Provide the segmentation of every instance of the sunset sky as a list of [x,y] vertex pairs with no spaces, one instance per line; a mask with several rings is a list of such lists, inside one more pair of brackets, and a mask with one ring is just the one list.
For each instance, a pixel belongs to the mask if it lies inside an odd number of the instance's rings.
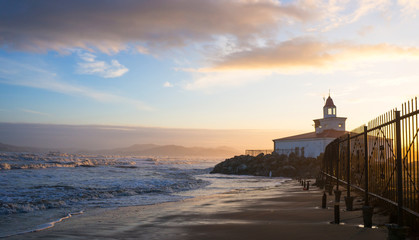
[[145,127],[179,129],[275,129],[275,133],[301,133],[313,131],[313,119],[322,117],[323,98],[330,91],[340,117],[348,117],[346,130],[350,130],[395,107],[417,95],[419,87],[419,1],[395,0],[324,1],[320,0],[283,1],[269,0],[185,0],[119,1],[81,0],[21,1],[0,1],[0,123],[32,123],[78,125],[104,125],[123,127]]

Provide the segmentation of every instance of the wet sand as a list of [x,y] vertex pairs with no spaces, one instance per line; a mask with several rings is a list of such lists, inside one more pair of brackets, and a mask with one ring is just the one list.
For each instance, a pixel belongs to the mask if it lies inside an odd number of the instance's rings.
[[360,209],[362,202],[355,200],[354,211],[348,212],[344,210],[344,202],[340,201],[342,225],[330,224],[333,219],[333,204],[334,196],[328,196],[327,209],[321,209],[321,197],[323,192],[314,186],[308,191],[304,191],[297,181],[293,180],[273,188],[246,190],[238,190],[221,194],[175,202],[146,206],[128,207],[113,209],[91,211],[71,218],[59,223],[53,228],[38,232],[15,236],[9,239],[177,239],[241,239],[340,239],[387,239],[387,230],[382,224],[386,223],[387,217],[374,213],[373,224],[379,224],[378,228],[368,229],[359,227],[362,222],[362,213]]

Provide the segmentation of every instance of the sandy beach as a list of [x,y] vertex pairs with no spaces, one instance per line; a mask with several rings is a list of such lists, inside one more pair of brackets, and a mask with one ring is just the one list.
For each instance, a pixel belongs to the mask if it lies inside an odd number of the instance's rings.
[[387,230],[383,225],[388,218],[379,214],[374,214],[373,223],[379,226],[372,229],[363,228],[359,226],[362,222],[362,213],[359,209],[362,203],[356,200],[354,206],[355,211],[348,212],[344,210],[344,202],[341,200],[341,225],[329,224],[333,219],[333,204],[334,196],[328,196],[327,209],[321,209],[321,197],[323,192],[314,186],[308,191],[304,191],[299,183],[293,179],[276,187],[247,190],[236,190],[227,193],[189,199],[178,202],[172,202],[147,206],[125,207],[114,209],[101,209],[84,213],[58,223],[52,228],[43,231],[14,236],[9,239],[231,239],[341,239],[387,239]]

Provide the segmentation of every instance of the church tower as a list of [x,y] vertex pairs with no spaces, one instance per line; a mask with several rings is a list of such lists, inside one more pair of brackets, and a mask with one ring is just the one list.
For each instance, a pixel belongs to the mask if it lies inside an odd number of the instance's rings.
[[346,118],[342,117],[337,117],[337,109],[332,99],[329,94],[327,99],[323,108],[323,118],[321,119],[316,119],[312,121],[314,121],[315,131],[317,134],[321,133],[326,130],[345,131],[345,126]]
[[330,94],[326,101],[325,106],[323,108],[323,118],[337,117],[336,116],[336,107],[333,102],[332,97],[331,99]]

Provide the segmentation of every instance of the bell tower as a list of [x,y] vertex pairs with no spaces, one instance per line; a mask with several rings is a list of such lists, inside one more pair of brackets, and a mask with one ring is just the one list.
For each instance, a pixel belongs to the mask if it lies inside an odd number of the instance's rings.
[[333,102],[332,97],[331,99],[330,95],[329,95],[323,108],[323,118],[337,117],[336,116],[336,107]]
[[337,117],[337,112],[336,107],[332,99],[329,94],[328,98],[326,99],[325,104],[323,108],[323,118],[321,119],[317,119],[313,120],[315,124],[314,125],[316,134],[318,134],[322,133],[326,130],[343,131],[345,131],[345,126],[346,118],[344,117]]

